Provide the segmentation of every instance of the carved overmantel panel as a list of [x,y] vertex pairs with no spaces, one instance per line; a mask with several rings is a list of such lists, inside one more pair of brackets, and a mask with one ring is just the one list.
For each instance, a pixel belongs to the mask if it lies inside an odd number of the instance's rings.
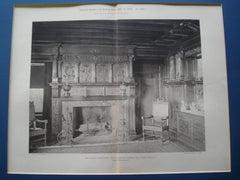
[[96,74],[97,74],[96,78],[96,82],[107,82],[111,83],[112,81],[112,64],[107,64],[103,63],[101,64],[96,64]]
[[79,82],[82,83],[94,83],[95,81],[95,73],[96,73],[95,69],[95,65],[94,63],[90,63],[84,62],[85,63],[80,63],[79,66]]
[[[53,82],[57,82],[59,83],[63,82],[78,83],[104,83],[109,82],[107,83],[118,82],[129,82],[132,78],[131,68],[129,67],[132,67],[129,61],[127,62],[104,63],[94,62],[88,62],[66,61],[62,61],[62,63],[58,65],[62,67],[58,69],[58,74],[57,76],[55,72],[55,76],[53,78]],[[56,77],[58,77],[58,80],[55,80]],[[57,70],[52,70],[55,71]]]
[[74,62],[64,62],[66,63],[62,63],[62,82],[78,82],[78,65]]
[[77,45],[60,45],[59,49],[57,54],[53,55],[53,65],[52,76],[53,82],[76,82],[80,83],[87,82],[85,83],[108,82],[121,82],[128,81],[133,78],[132,75],[132,62],[134,59],[133,51],[133,47],[84,47]]

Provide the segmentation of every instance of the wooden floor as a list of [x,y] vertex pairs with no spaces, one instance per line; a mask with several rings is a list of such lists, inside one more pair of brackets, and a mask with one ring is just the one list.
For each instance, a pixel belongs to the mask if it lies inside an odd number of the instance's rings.
[[160,139],[145,139],[145,141],[143,141],[141,137],[136,138],[130,141],[126,142],[115,143],[110,141],[106,141],[109,139],[107,137],[103,138],[101,142],[97,141],[96,137],[94,142],[94,138],[90,137],[89,138],[85,138],[85,141],[75,140],[72,145],[58,144],[50,146],[40,147],[32,151],[34,153],[146,153],[169,152],[192,152],[197,151],[192,148],[185,145],[177,141],[170,141],[163,143],[162,143]]

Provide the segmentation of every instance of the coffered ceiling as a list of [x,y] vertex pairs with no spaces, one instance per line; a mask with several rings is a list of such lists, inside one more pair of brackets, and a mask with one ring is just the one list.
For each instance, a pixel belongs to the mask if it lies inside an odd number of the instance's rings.
[[106,20],[102,21],[96,20],[90,21],[69,21],[47,22],[33,22],[33,35],[32,33],[33,54],[40,54],[36,47],[40,45],[52,46],[60,44],[74,44],[86,46],[108,46],[112,47],[125,46],[123,47],[129,46],[134,47],[135,55],[137,60],[159,60],[163,59],[172,51],[179,49],[183,49],[187,47],[199,45],[200,43],[200,28],[198,20],[120,20],[116,21]]

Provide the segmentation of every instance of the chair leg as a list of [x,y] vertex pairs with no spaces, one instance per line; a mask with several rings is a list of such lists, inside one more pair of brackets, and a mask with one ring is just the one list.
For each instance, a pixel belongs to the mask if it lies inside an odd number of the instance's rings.
[[143,135],[143,141],[145,141],[145,138],[144,129],[142,133]]
[[48,145],[47,144],[47,137],[45,133],[44,138],[44,146]]

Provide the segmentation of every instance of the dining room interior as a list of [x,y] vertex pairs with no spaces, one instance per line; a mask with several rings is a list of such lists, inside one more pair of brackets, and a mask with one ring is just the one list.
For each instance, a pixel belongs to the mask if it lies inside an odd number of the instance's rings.
[[32,41],[30,85],[30,95],[29,99],[30,105],[29,152],[82,152],[86,153],[97,152],[156,152],[205,151],[204,93],[203,62],[202,56],[200,22],[196,19],[158,19],[144,20],[97,20],[75,21],[40,21],[32,23]]

